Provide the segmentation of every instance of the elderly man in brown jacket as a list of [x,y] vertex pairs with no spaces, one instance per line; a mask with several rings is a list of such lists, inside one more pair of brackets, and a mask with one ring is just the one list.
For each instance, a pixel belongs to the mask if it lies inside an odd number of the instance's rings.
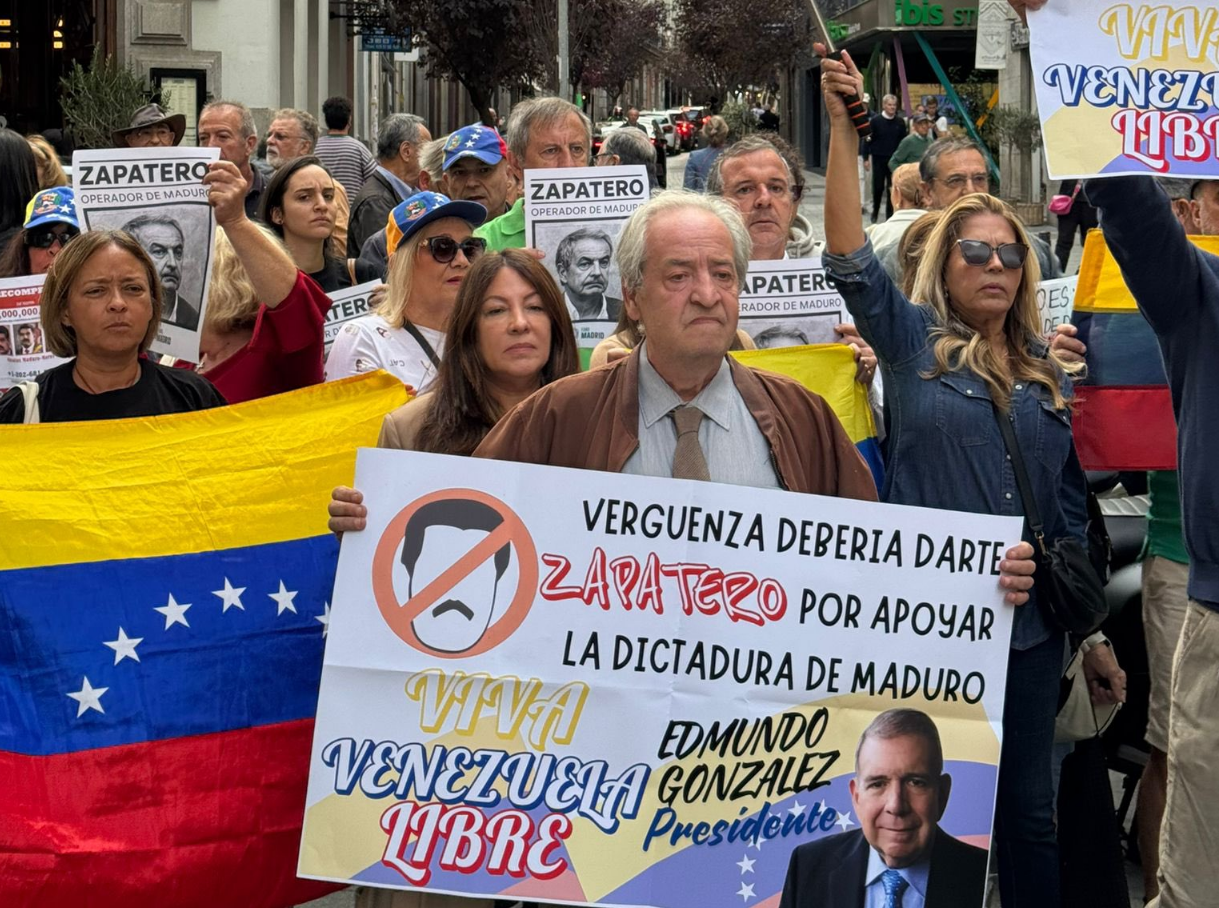
[[789,378],[744,367],[726,355],[737,330],[740,291],[750,256],[750,237],[736,207],[721,199],[678,190],[663,193],[636,211],[623,228],[618,250],[624,302],[629,317],[643,323],[644,342],[626,358],[604,368],[563,379],[540,390],[499,421],[476,451],[474,456],[568,467],[707,480],[875,501],[877,493],[869,470],[827,402]]

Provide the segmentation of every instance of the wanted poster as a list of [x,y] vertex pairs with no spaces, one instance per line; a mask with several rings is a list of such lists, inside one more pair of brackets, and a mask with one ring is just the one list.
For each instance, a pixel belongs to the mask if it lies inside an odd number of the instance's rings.
[[326,315],[323,329],[324,333],[324,348],[327,356],[333,342],[345,324],[355,319],[369,314],[372,304],[371,297],[376,288],[382,285],[382,281],[374,280],[327,294],[333,303]]
[[68,361],[46,351],[40,320],[40,297],[46,275],[32,275],[0,280],[0,393],[24,381],[32,380],[42,372]]
[[759,349],[840,342],[833,327],[845,321],[845,300],[828,282],[820,258],[790,260],[751,261],[745,283],[740,294],[740,313],[739,328],[747,333]]
[[120,228],[133,236],[151,257],[162,286],[164,300],[160,328],[151,348],[156,352],[196,363],[210,279],[216,223],[202,180],[210,163],[219,160],[218,148],[170,148],[80,150],[73,155],[74,189],[82,231]]
[[621,281],[615,258],[618,236],[627,218],[650,197],[648,173],[644,165],[625,165],[612,167],[539,169],[525,170],[526,244],[545,252],[543,261],[558,282],[574,327],[583,367],[587,368],[592,349],[603,339],[615,333],[622,309]]

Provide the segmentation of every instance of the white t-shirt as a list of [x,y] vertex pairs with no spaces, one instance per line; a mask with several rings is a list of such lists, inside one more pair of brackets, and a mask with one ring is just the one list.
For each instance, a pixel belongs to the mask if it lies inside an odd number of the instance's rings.
[[[325,367],[325,377],[328,381],[383,369],[414,388],[419,395],[430,388],[436,377],[437,370],[427,353],[404,327],[393,327],[379,314],[371,314],[353,320],[344,325],[332,345]],[[420,326],[415,327],[431,345],[437,357],[442,357],[445,337],[443,332]]]

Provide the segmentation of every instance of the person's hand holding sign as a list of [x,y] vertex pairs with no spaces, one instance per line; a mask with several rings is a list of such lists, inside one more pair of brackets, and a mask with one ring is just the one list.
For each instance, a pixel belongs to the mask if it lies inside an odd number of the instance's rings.
[[248,187],[244,178],[235,165],[227,161],[218,161],[210,164],[208,173],[202,181],[207,187],[208,202],[214,208],[217,224],[222,227],[227,227],[246,218],[244,203]]
[[1000,564],[1000,585],[1005,591],[1005,601],[1009,604],[1015,606],[1023,605],[1028,602],[1030,592],[1034,584],[1034,573],[1037,567],[1032,543],[1022,542],[1008,550]]
[[864,93],[863,78],[848,52],[842,50],[841,61],[827,57],[828,50],[824,43],[814,43],[814,52],[823,58],[821,62],[821,82],[823,94],[830,120],[843,128],[853,130],[854,126],[844,98],[853,95],[861,98]]
[[1076,326],[1069,324],[1056,325],[1054,334],[1051,340],[1051,350],[1064,360],[1068,362],[1081,363],[1085,361],[1086,345],[1077,337],[1078,331]]
[[1044,6],[1046,0],[1008,0],[1009,4],[1019,16],[1022,22],[1027,22],[1026,16],[1027,10],[1036,10]]
[[332,497],[328,507],[328,528],[341,539],[344,532],[356,532],[366,528],[367,508],[362,504],[363,496],[358,490],[340,485],[332,491]]

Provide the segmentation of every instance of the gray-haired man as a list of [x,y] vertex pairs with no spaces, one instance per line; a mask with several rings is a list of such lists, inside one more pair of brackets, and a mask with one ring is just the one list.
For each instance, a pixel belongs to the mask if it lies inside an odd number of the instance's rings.
[[676,189],[658,195],[633,213],[620,233],[617,258],[622,280],[622,295],[628,317],[643,324],[645,342],[612,365],[551,383],[503,418],[485,439],[475,455],[500,459],[657,476],[673,476],[872,500],[877,496],[869,471],[827,403],[793,380],[744,367],[726,355],[736,335],[740,290],[748,265],[750,238],[738,209],[721,199]]
[[350,225],[347,240],[347,257],[358,258],[365,241],[379,230],[385,228],[390,211],[398,204],[418,191],[421,147],[431,140],[431,135],[422,118],[412,114],[399,113],[383,118],[378,132],[376,172],[364,183],[352,203]]
[[[542,97],[519,102],[511,111],[508,122],[507,155],[510,166],[520,174],[526,169],[545,168],[584,167],[588,165],[592,136],[592,127],[588,117],[574,105],[560,98]],[[522,196],[507,212],[484,224],[475,232],[475,236],[485,239],[489,250],[497,251],[509,248],[522,248],[526,245],[525,234],[524,201]]]
[[200,112],[197,128],[197,146],[219,148],[221,160],[229,161],[237,167],[247,184],[244,207],[248,218],[257,219],[259,205],[267,180],[260,171],[251,165],[251,158],[258,144],[258,137],[253,116],[248,107],[240,102],[220,99],[208,102]]

